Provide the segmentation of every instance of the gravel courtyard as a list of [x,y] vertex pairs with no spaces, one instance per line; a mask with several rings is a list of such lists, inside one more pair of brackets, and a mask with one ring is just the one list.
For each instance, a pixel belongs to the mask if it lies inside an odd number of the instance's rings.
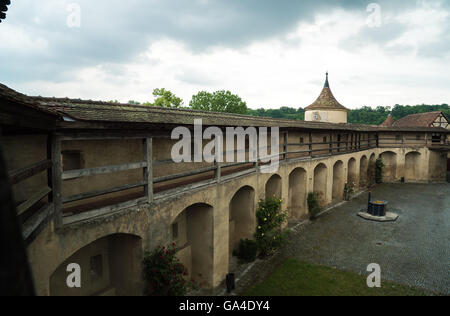
[[450,183],[446,184],[383,184],[372,188],[372,198],[388,200],[390,210],[401,215],[397,221],[385,223],[366,221],[355,214],[360,210],[366,208],[368,195],[364,193],[350,202],[344,204],[333,209],[310,224],[299,226],[292,232],[290,244],[280,254],[269,260],[257,261],[247,273],[240,276],[236,292],[239,293],[268,275],[283,257],[293,257],[308,262],[322,264],[366,275],[370,273],[365,271],[370,263],[378,263],[381,267],[382,278],[404,284],[424,288],[440,294],[450,295]]

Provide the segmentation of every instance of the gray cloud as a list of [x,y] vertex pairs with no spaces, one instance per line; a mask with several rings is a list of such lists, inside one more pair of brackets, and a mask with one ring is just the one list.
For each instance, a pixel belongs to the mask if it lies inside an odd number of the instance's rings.
[[[0,82],[19,82],[37,79],[52,81],[62,81],[69,80],[73,70],[102,63],[117,63],[129,61],[145,50],[152,41],[165,37],[181,40],[194,52],[201,51],[215,45],[222,45],[228,47],[239,47],[250,42],[276,36],[290,31],[301,21],[312,20],[317,12],[330,12],[336,8],[365,12],[367,4],[374,1],[342,0],[318,0],[312,1],[272,0],[130,0],[125,2],[117,0],[100,0],[94,1],[82,0],[60,1],[54,6],[47,5],[41,1],[13,1],[5,21],[16,29],[21,29],[32,38],[43,38],[49,45],[44,55],[33,52],[16,55],[7,50],[0,50],[0,59],[9,61],[1,67]],[[350,46],[364,45],[365,41],[383,41],[399,34],[403,31],[401,27],[393,25],[391,29],[385,29],[381,34],[374,30],[364,30],[358,37],[350,39],[343,45]],[[65,4],[76,1],[81,7],[81,28],[68,28],[66,24],[67,14]],[[394,11],[413,6],[412,1],[384,1],[379,1],[384,10]],[[0,40],[3,31],[0,24]],[[199,80],[194,78],[184,80]]]

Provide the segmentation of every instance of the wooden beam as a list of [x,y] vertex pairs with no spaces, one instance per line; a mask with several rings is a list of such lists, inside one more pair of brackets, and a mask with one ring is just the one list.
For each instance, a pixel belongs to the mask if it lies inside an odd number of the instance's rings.
[[62,220],[62,168],[61,145],[61,140],[60,136],[53,135],[52,140],[51,151],[52,167],[52,196],[54,207],[54,219],[56,227],[61,227],[63,223]]
[[16,184],[33,176],[41,172],[50,168],[51,168],[52,164],[51,160],[44,160],[31,165],[24,168],[14,170],[9,172],[9,176],[11,185],[12,185]]
[[113,205],[101,208],[96,210],[85,212],[79,214],[67,216],[63,218],[63,224],[68,225],[73,223],[91,219],[97,217],[104,215],[111,214],[117,211],[127,208],[143,204],[147,202],[147,197],[145,197]]
[[216,167],[217,166],[213,166],[213,167],[204,168],[195,170],[193,170],[182,173],[172,175],[164,176],[158,178],[154,178],[153,181],[154,184],[169,181],[174,180],[185,177],[192,176],[212,171],[215,171]]
[[153,180],[153,138],[145,138],[144,140],[143,153],[144,161],[147,165],[144,168],[144,181],[147,183],[144,188],[145,190],[145,195],[148,203],[152,203],[154,199]]
[[52,204],[46,204],[29,219],[23,224],[22,229],[23,239],[27,241],[27,245],[30,241],[26,239],[28,239],[32,234],[35,235],[39,229],[53,214],[54,209],[54,205]]
[[22,215],[24,213],[41,200],[51,192],[51,189],[48,187],[46,187],[33,194],[28,200],[21,204],[17,207],[17,213],[18,215]]
[[129,170],[138,169],[142,168],[147,167],[147,162],[140,162],[136,163],[131,163],[112,166],[108,166],[93,168],[77,170],[72,170],[63,172],[62,177],[63,180],[75,179],[76,178],[104,174]]
[[116,187],[103,190],[100,190],[91,192],[83,193],[62,198],[62,202],[64,203],[68,203],[81,200],[104,195],[117,192],[123,191],[139,187],[146,186],[147,182],[145,181],[141,181],[143,182],[133,184],[129,184]]

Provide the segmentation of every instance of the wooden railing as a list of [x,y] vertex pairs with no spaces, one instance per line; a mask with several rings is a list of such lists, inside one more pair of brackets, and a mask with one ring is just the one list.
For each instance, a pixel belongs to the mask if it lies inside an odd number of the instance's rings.
[[[391,143],[397,146],[410,146],[412,142],[417,142],[417,146],[425,146],[431,143],[427,136],[422,139],[403,137],[399,140],[395,137],[380,137],[374,134],[358,134],[354,133],[337,135],[329,134],[325,142],[313,141],[313,134],[309,132],[309,142],[289,143],[289,134],[286,132],[282,135],[278,153],[269,154],[265,157],[258,157],[255,161],[232,162],[223,163],[217,162],[196,169],[155,177],[153,167],[166,168],[175,163],[170,159],[160,160],[153,160],[153,140],[149,137],[131,137],[130,139],[143,139],[142,160],[138,162],[76,170],[62,171],[61,145],[62,141],[102,139],[98,134],[95,138],[72,136],[56,135],[51,138],[48,159],[19,170],[10,171],[10,181],[14,184],[24,180],[36,174],[50,169],[48,185],[35,193],[29,199],[18,206],[18,215],[23,214],[38,202],[47,196],[49,202],[24,225],[24,237],[29,237],[36,229],[42,223],[53,213],[56,227],[81,221],[113,213],[130,207],[148,203],[203,186],[218,183],[241,176],[259,172],[267,164],[266,159],[278,157],[281,163],[347,154],[366,150],[386,145]],[[142,179],[135,182],[62,197],[62,182],[74,179],[102,175],[137,169],[142,169]],[[75,202],[82,206],[84,201],[138,188],[144,189],[131,196],[124,196],[124,200],[112,201],[113,205],[96,205],[85,210],[81,206],[79,212],[64,212],[65,206]],[[114,137],[108,136],[103,139],[128,139],[127,137]],[[234,149],[233,155],[243,152]],[[250,151],[245,149],[246,154]]]
[[[37,229],[43,225],[43,223],[49,219],[53,213],[54,207],[51,201],[51,197],[52,189],[48,186],[52,186],[50,182],[48,185],[38,190],[29,196],[27,200],[23,202],[16,207],[17,215],[22,218],[23,226],[22,228],[24,240],[28,242]],[[33,164],[23,168],[10,171],[9,174],[9,180],[11,185],[16,185],[42,172],[47,171],[52,168],[52,163],[50,159],[48,159]],[[37,204],[47,197],[48,199],[47,203],[41,203],[42,205]],[[32,209],[38,205],[39,210],[34,210]]]

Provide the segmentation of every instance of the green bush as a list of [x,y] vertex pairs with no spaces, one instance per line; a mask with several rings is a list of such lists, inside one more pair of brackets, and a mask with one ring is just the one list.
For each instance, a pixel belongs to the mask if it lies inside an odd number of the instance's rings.
[[246,240],[241,239],[239,245],[239,247],[236,253],[236,255],[238,258],[240,262],[246,262],[246,263],[255,261],[257,255],[258,247],[257,243],[253,240],[245,239]]
[[312,220],[316,218],[316,217],[321,211],[322,210],[320,206],[319,205],[319,200],[318,202],[317,194],[313,192],[311,192],[308,194],[307,201],[310,218]]
[[146,252],[144,256],[143,265],[143,277],[145,284],[145,295],[154,296],[184,296],[187,291],[187,284],[183,276],[187,275],[187,270],[179,261],[176,257],[176,245],[172,244],[169,248],[159,246],[151,252]]
[[378,158],[376,161],[376,167],[375,180],[378,184],[382,183],[382,179],[383,173],[384,164],[381,158]]
[[344,199],[347,201],[349,201],[351,197],[351,196],[354,192],[354,183],[345,183],[344,190]]
[[271,197],[260,201],[256,214],[258,226],[255,235],[260,257],[264,257],[269,255],[284,244],[287,238],[288,231],[283,231],[282,228],[287,219],[287,213],[282,210],[282,200],[275,197]]

